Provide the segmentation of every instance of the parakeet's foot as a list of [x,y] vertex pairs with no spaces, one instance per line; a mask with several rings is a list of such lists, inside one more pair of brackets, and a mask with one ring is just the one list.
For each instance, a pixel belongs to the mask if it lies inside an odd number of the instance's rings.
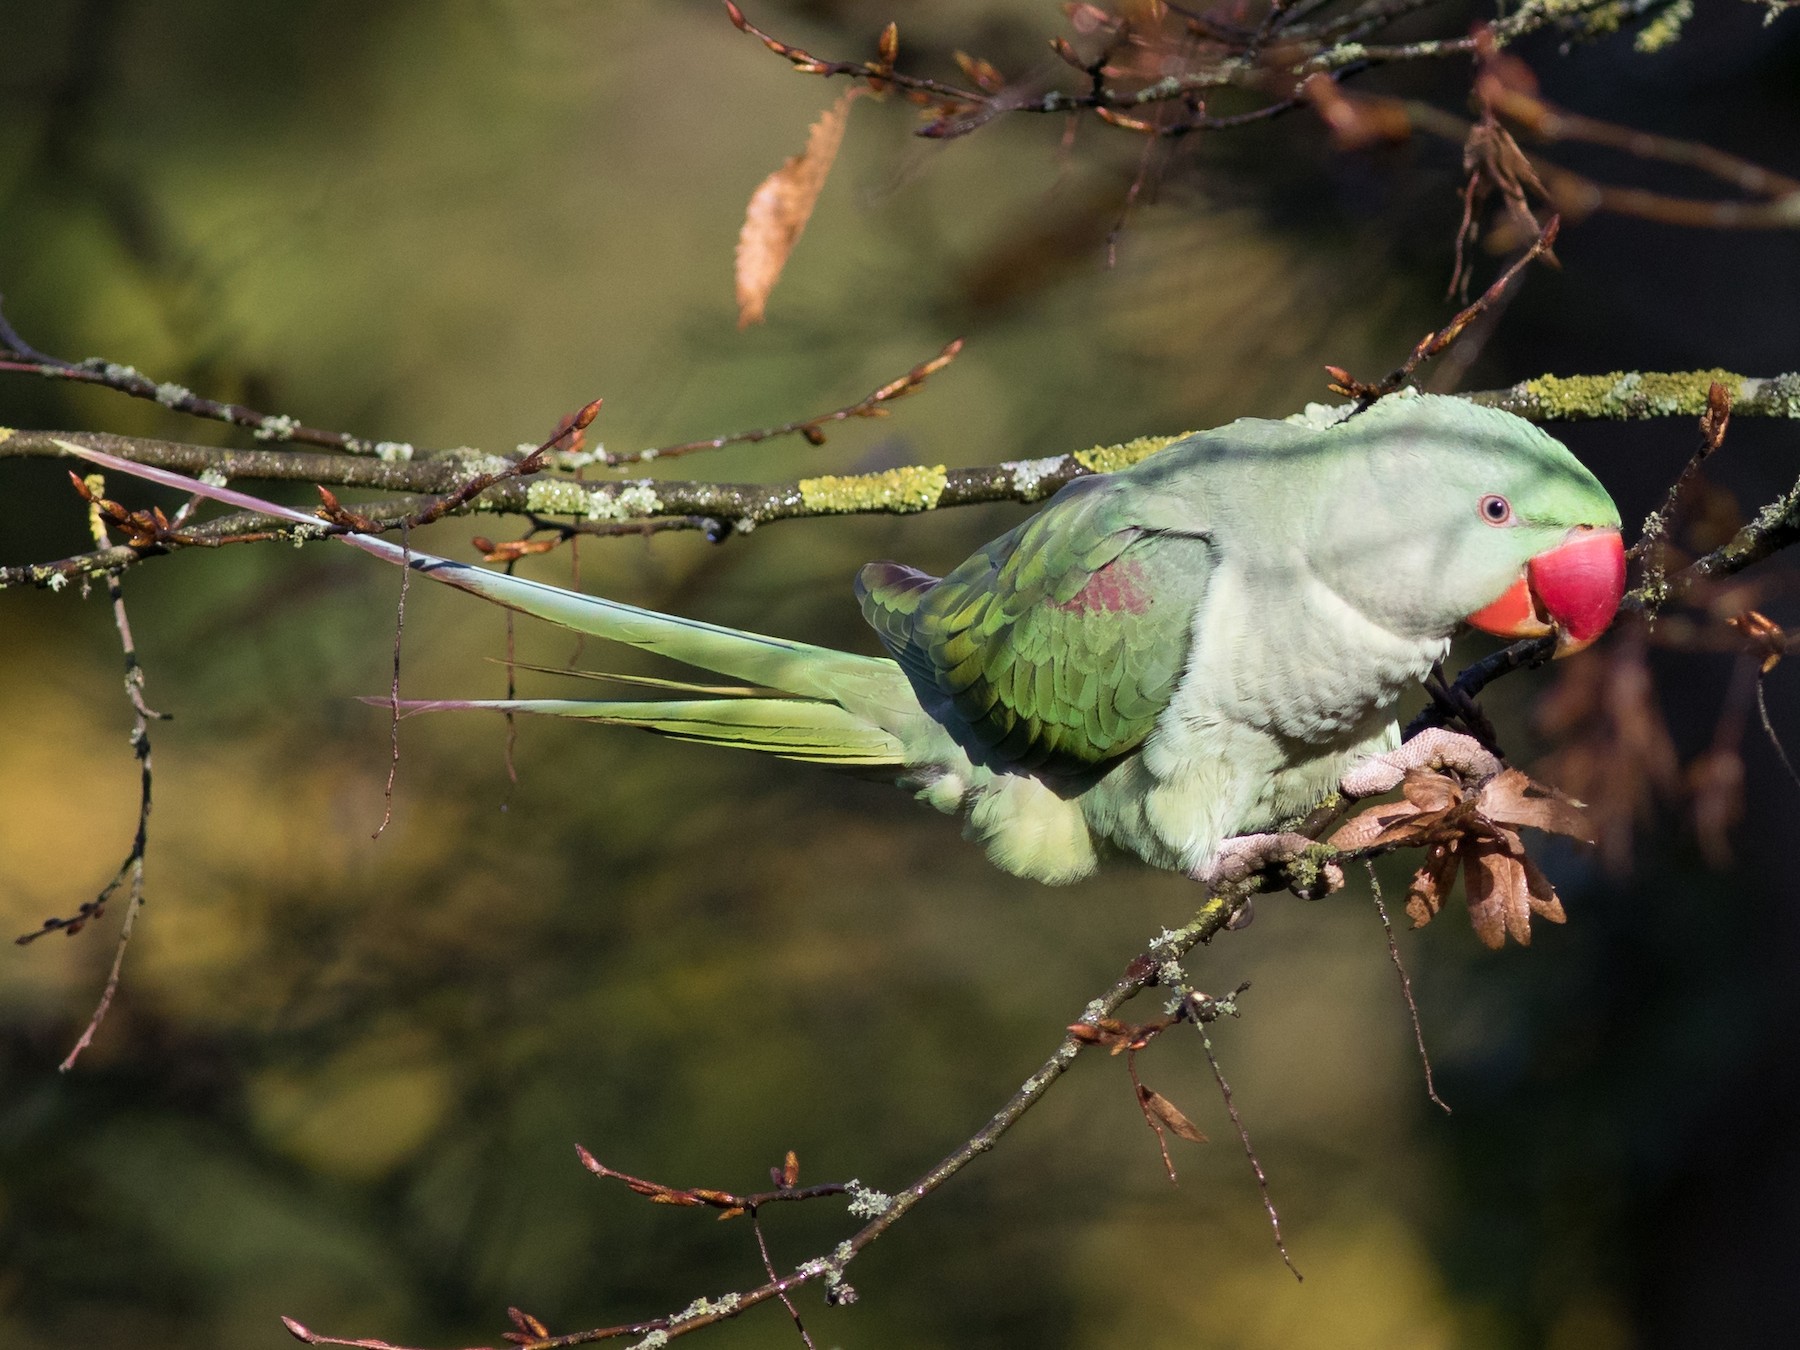
[[1296,833],[1256,833],[1224,840],[1212,857],[1193,873],[1194,878],[1212,890],[1239,883],[1258,873],[1272,873],[1277,883],[1270,890],[1286,884],[1303,898],[1314,899],[1333,892],[1343,885],[1342,870],[1336,863],[1328,861],[1317,867],[1302,884],[1287,869],[1318,843],[1315,839]]
[[1500,760],[1473,737],[1436,727],[1424,730],[1393,751],[1370,757],[1346,773],[1340,781],[1340,789],[1346,797],[1354,799],[1384,794],[1399,786],[1407,771],[1414,769],[1449,769],[1472,781],[1482,781],[1499,773],[1503,766]]

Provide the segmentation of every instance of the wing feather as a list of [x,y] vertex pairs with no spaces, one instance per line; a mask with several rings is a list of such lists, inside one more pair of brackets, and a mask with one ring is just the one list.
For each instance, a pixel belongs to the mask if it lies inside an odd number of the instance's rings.
[[857,588],[866,617],[906,670],[927,707],[936,709],[961,744],[988,762],[1023,769],[1053,762],[1071,768],[1097,765],[1138,747],[1167,706],[1185,666],[1192,617],[1204,595],[1213,555],[1202,522],[1188,520],[1181,504],[1113,476],[1096,476],[1071,483],[1034,518],[982,549],[941,581],[894,563],[871,563],[859,575]]

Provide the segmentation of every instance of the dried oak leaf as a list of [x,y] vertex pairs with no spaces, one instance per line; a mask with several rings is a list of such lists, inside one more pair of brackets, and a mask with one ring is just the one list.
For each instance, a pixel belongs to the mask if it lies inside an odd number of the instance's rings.
[[843,94],[811,127],[805,149],[764,180],[750,197],[736,252],[736,291],[740,329],[763,321],[766,302],[808,221],[841,145],[851,102],[864,91],[854,87]]
[[1429,851],[1409,886],[1407,911],[1417,928],[1429,922],[1444,905],[1460,869],[1473,928],[1485,946],[1499,949],[1508,937],[1528,946],[1532,915],[1560,924],[1566,917],[1551,884],[1527,853],[1518,831],[1531,828],[1592,842],[1592,829],[1578,804],[1510,767],[1477,787],[1467,788],[1449,775],[1423,770],[1409,771],[1402,785],[1403,800],[1369,807],[1341,827],[1331,838],[1332,847],[1346,851],[1422,846]]

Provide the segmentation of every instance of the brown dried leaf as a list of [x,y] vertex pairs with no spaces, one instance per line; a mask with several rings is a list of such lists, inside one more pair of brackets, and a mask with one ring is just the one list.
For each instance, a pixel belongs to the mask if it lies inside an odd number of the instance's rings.
[[1517,769],[1509,768],[1486,783],[1478,795],[1478,810],[1490,820],[1508,826],[1534,828],[1545,832],[1564,835],[1588,843],[1596,842],[1594,830],[1580,803],[1533,780]]
[[1502,851],[1470,851],[1465,859],[1463,868],[1466,897],[1471,920],[1478,938],[1490,949],[1501,949],[1508,934],[1522,945],[1530,945],[1529,908],[1524,870],[1514,859]]
[[1458,861],[1457,854],[1449,844],[1437,844],[1430,849],[1426,862],[1415,874],[1410,884],[1406,909],[1415,929],[1425,927],[1441,909],[1453,884]]
[[1449,817],[1463,803],[1461,784],[1447,775],[1426,770],[1410,770],[1402,782],[1404,801],[1378,804],[1368,808],[1340,827],[1330,838],[1330,845],[1344,852],[1381,847],[1428,843],[1444,829]]
[[1179,1137],[1197,1143],[1207,1142],[1207,1137],[1176,1107],[1159,1093],[1140,1085],[1138,1091],[1142,1107],[1166,1128]]
[[1144,1024],[1131,1024],[1110,1018],[1104,1018],[1095,1023],[1078,1022],[1067,1027],[1068,1032],[1077,1040],[1085,1044],[1105,1046],[1113,1056],[1128,1050],[1134,1051],[1143,1048],[1152,1039],[1171,1024],[1170,1018]]
[[812,126],[804,152],[791,158],[757,187],[749,202],[736,253],[736,289],[740,329],[763,321],[766,302],[812,213],[843,139],[850,103],[864,91],[854,87],[843,94]]
[[1493,949],[1501,947],[1508,936],[1523,946],[1530,943],[1530,921],[1533,914],[1550,922],[1564,923],[1566,916],[1552,886],[1542,872],[1526,854],[1517,834],[1509,830],[1500,830],[1497,837],[1469,850],[1463,865],[1466,894],[1473,925],[1483,943]]

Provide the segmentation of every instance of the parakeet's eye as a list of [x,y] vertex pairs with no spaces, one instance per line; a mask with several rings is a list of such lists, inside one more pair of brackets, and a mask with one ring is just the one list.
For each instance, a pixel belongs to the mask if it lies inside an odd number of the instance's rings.
[[1512,509],[1507,499],[1503,496],[1490,494],[1481,499],[1478,509],[1483,519],[1488,523],[1494,525],[1505,525],[1511,523],[1513,516]]

